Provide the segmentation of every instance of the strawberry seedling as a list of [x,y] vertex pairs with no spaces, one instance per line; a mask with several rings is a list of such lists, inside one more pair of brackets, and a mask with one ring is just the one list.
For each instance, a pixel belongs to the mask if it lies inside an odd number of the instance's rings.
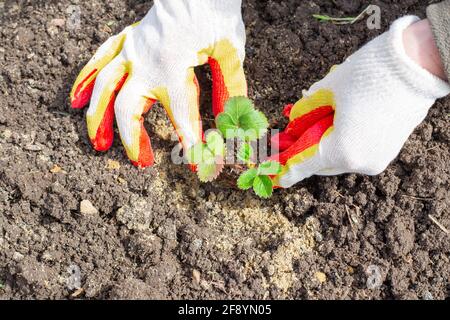
[[268,198],[272,196],[273,190],[273,183],[270,177],[276,175],[280,173],[282,169],[281,164],[277,163],[279,162],[272,161],[262,163],[258,168],[252,168],[243,173],[238,180],[238,187],[243,190],[248,190],[252,188],[257,195],[263,198]]
[[189,162],[197,165],[197,172],[199,179],[203,182],[210,182],[216,179],[222,171],[224,167],[225,145],[222,135],[216,131],[212,131],[206,137],[206,143],[201,142],[190,149],[187,155],[187,158]]
[[273,161],[263,163],[258,167],[253,161],[255,153],[252,144],[262,138],[267,132],[269,125],[268,121],[264,114],[256,109],[251,100],[245,97],[233,97],[226,103],[224,112],[220,114],[216,117],[215,122],[218,131],[214,131],[206,135],[206,141],[198,144],[191,148],[188,152],[187,159],[192,163],[197,165],[197,174],[202,182],[210,182],[216,179],[223,170],[226,151],[224,139],[235,139],[241,144],[237,152],[237,159],[246,165],[248,169],[238,179],[237,185],[240,189],[245,190],[253,189],[257,195],[263,198],[269,198],[273,192],[273,183],[271,177],[281,172],[281,165]]

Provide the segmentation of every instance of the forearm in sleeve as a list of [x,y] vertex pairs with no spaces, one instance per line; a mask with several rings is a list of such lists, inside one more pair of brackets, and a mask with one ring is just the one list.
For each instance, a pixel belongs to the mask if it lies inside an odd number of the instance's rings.
[[437,44],[438,48],[439,48],[444,66],[445,67],[448,79],[450,79],[450,0],[447,0],[437,4],[430,5],[427,10],[427,16],[431,23],[433,31]]

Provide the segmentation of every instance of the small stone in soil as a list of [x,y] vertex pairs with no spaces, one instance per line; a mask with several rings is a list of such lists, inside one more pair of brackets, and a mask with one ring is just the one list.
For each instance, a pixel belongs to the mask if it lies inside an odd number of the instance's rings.
[[13,255],[13,260],[17,262],[21,261],[24,257],[24,255],[20,254],[22,253],[16,252]]
[[63,27],[65,25],[66,21],[63,19],[52,19],[50,23],[53,26],[59,27]]
[[426,291],[423,295],[423,300],[434,300],[434,298],[432,294],[428,291]]
[[195,269],[192,272],[192,277],[194,281],[194,283],[198,285],[199,284],[200,284],[201,279],[201,275],[199,271]]
[[80,204],[80,213],[90,215],[99,213],[98,212],[98,211],[89,200],[82,200]]
[[325,283],[327,279],[326,276],[326,274],[322,272],[316,272],[315,275],[316,279],[321,283]]
[[24,147],[25,150],[29,151],[38,152],[38,151],[42,151],[43,148],[41,146],[37,145],[33,145],[29,144]]

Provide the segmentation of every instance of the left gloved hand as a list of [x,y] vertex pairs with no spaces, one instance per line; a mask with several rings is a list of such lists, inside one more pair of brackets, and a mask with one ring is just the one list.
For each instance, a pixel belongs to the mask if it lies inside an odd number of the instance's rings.
[[288,107],[284,112],[290,119],[290,123],[286,130],[272,140],[282,153],[273,156],[271,160],[279,161],[283,166],[283,172],[274,179],[274,186],[286,188],[313,175],[336,175],[346,173],[357,173],[371,175],[380,174],[399,153],[402,147],[412,132],[425,118],[429,109],[437,99],[450,94],[450,85],[416,64],[405,52],[403,40],[403,31],[408,27],[420,19],[410,16],[397,20],[389,31],[369,43],[336,68],[327,76],[304,93],[304,97],[292,107]]
[[90,107],[87,113],[87,121],[90,140],[97,151],[106,151],[112,146],[114,133],[113,128],[114,116],[116,117],[121,137],[128,156],[135,165],[142,167],[152,166],[154,159],[150,139],[143,125],[143,116],[156,101],[160,101],[168,114],[177,132],[185,151],[202,140],[202,128],[199,110],[199,87],[194,71],[194,66],[210,63],[213,80],[213,110],[215,115],[223,111],[224,104],[229,97],[247,95],[247,87],[243,67],[243,62],[245,55],[245,28],[242,20],[241,7],[241,0],[155,0],[153,7],[140,23],[129,27],[103,44],[79,75],[71,93],[72,108],[82,108],[90,102]]

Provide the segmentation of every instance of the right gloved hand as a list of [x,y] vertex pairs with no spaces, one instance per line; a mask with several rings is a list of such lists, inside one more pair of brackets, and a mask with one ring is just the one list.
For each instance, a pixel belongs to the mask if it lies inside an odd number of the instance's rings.
[[327,76],[304,93],[304,97],[291,108],[286,108],[285,113],[290,119],[290,123],[286,130],[273,139],[273,143],[279,147],[281,153],[273,156],[271,160],[279,161],[283,166],[283,172],[274,179],[274,186],[288,188],[300,181],[313,175],[336,175],[346,173],[356,173],[372,175],[380,174],[399,153],[402,147],[412,132],[425,118],[430,108],[438,98],[444,97],[450,93],[450,85],[416,64],[405,52],[403,41],[403,30],[420,19],[410,16],[397,20],[390,30],[369,43],[336,68]]
[[243,62],[245,55],[245,28],[242,20],[241,7],[241,0],[155,0],[152,8],[141,22],[129,27],[103,44],[79,75],[71,93],[72,108],[82,108],[90,102],[87,118],[89,137],[95,149],[99,151],[106,151],[112,146],[114,132],[113,127],[114,115],[116,116],[121,138],[128,156],[134,164],[140,167],[152,166],[154,159],[150,139],[143,125],[143,116],[156,101],[160,101],[167,112],[177,132],[185,151],[202,140],[202,129],[199,111],[199,88],[193,67],[207,63],[211,65],[213,80],[213,110],[215,115],[223,111],[224,103],[232,96],[247,96],[247,87],[243,67]]

